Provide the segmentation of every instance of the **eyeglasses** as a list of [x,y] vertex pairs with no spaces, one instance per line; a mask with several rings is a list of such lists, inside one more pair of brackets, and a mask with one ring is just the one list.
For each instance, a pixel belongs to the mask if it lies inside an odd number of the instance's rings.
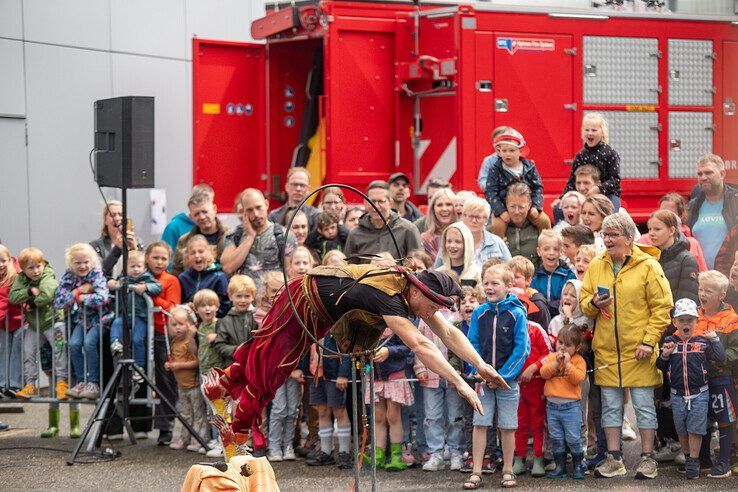
[[624,234],[617,232],[619,233],[601,233],[602,238],[605,239],[614,239],[619,237],[624,236]]
[[464,217],[472,221],[484,221],[488,220],[488,216],[482,215],[481,215],[464,214]]

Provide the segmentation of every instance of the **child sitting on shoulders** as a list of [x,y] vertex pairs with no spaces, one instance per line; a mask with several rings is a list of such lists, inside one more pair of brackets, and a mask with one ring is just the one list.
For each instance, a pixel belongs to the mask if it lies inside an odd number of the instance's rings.
[[582,382],[586,376],[586,362],[578,352],[582,337],[582,328],[570,323],[560,330],[555,352],[546,358],[540,371],[541,377],[545,380],[544,393],[547,399],[546,407],[548,427],[556,468],[546,476],[550,478],[567,478],[567,447],[571,452],[573,464],[573,479],[583,479],[586,475],[586,468],[583,463],[583,449],[580,434],[582,422],[582,415],[580,406]]
[[67,270],[61,278],[54,299],[54,308],[64,309],[71,318],[72,333],[68,340],[72,367],[78,383],[67,391],[67,395],[76,398],[96,399],[99,395],[100,369],[100,359],[98,349],[102,326],[101,309],[108,304],[109,294],[106,278],[100,267],[99,256],[88,243],[75,243],[66,251]]
[[524,183],[531,189],[532,206],[527,215],[528,220],[540,231],[551,227],[551,221],[543,210],[543,184],[539,173],[533,161],[527,159],[528,148],[522,135],[516,129],[508,128],[505,132],[497,136],[494,140],[495,150],[500,159],[492,165],[487,181],[485,191],[485,197],[492,207],[493,216],[491,220],[492,232],[502,238],[506,237],[506,230],[510,220],[506,205],[506,199],[508,187],[516,183]]
[[[165,368],[173,373],[177,382],[178,392],[177,410],[201,437],[209,436],[206,418],[206,410],[204,398],[200,390],[200,379],[198,369],[197,345],[195,339],[196,330],[194,317],[194,313],[186,306],[178,306],[171,310],[168,328],[171,341],[171,361],[165,362]],[[180,437],[172,441],[169,447],[175,450],[187,449],[187,451],[198,452],[202,446],[196,441],[191,443],[192,436],[177,418],[174,433]]]
[[[143,297],[144,293],[153,297],[162,293],[162,285],[147,271],[144,253],[137,250],[129,252],[127,266],[128,304],[128,321],[131,328],[131,341],[133,348],[133,356],[137,365],[142,368],[146,368],[146,349],[148,330],[148,307],[146,301]],[[122,354],[123,350],[122,340],[123,320],[122,316],[123,304],[121,300],[120,284],[119,280],[113,280],[108,283],[110,289],[115,291],[118,298],[118,313],[111,326],[110,333],[110,348],[113,356],[118,356]],[[134,370],[132,377],[138,383],[142,382],[142,376]]]
[[696,303],[690,299],[680,299],[675,304],[672,316],[672,323],[677,328],[674,334],[666,338],[662,346],[661,354],[655,365],[666,374],[672,391],[670,397],[675,428],[686,457],[685,472],[687,480],[699,478],[700,470],[699,454],[707,423],[709,401],[708,378],[704,370],[711,360],[719,363],[725,360],[725,351],[717,334],[711,330],[706,331],[700,336],[695,336],[699,315]]

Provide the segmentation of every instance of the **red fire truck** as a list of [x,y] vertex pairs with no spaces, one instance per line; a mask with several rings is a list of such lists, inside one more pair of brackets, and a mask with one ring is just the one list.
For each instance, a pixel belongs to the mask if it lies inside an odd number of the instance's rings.
[[330,0],[273,5],[265,17],[252,22],[251,35],[266,44],[235,43],[195,39],[193,53],[194,182],[212,182],[224,212],[237,192],[249,186],[265,189],[275,203],[282,199],[283,180],[289,166],[302,165],[312,170],[314,184],[336,182],[360,187],[400,170],[411,177],[415,195],[421,199],[430,177],[449,179],[456,189],[478,190],[477,175],[483,158],[492,152],[491,131],[498,125],[512,125],[525,136],[542,177],[548,202],[562,191],[574,156],[582,145],[580,129],[582,115],[591,111],[603,112],[610,125],[610,143],[620,154],[624,206],[641,221],[664,193],[674,190],[687,195],[695,183],[696,159],[705,152],[714,152],[724,157],[732,181],[738,179],[738,118],[735,114],[738,88],[738,17],[665,14],[629,14],[584,10],[505,7],[486,3],[334,1]]

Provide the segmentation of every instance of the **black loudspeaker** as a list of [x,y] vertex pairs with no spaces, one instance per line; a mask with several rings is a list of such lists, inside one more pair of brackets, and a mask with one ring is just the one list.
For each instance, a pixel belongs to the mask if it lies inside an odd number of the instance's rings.
[[154,188],[154,98],[142,96],[127,96],[95,101],[95,142],[96,160],[95,179],[100,186],[119,188]]

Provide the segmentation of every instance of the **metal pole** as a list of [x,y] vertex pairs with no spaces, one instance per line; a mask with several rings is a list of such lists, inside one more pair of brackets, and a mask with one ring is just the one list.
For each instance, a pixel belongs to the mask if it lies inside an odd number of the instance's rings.
[[[372,445],[372,465],[371,470],[372,492],[376,492],[376,452],[377,446],[375,432],[375,411],[374,382],[374,367],[371,359],[368,365],[369,369],[369,383],[370,405],[370,418],[368,422]],[[380,444],[384,447],[385,443]],[[370,356],[372,360],[374,356]]]
[[[127,268],[128,262],[127,223],[128,218],[127,213],[127,190],[124,185],[121,189],[122,219],[121,225],[122,235],[122,268],[121,283],[119,287],[123,294],[121,299],[122,305],[122,342],[123,348],[122,359],[131,359],[130,340],[128,304],[128,285]],[[129,407],[128,403],[130,386],[129,386],[132,375],[129,371],[130,367],[127,365],[123,365],[122,370],[122,418],[127,419],[129,415]]]
[[83,356],[84,381],[87,385],[88,382],[87,377],[88,370],[87,369],[88,364],[87,363],[87,356],[85,348],[85,344],[84,342],[86,337],[87,327],[87,323],[86,310],[82,307],[83,318],[82,327],[82,335],[83,341],[81,349]]
[[352,390],[352,417],[353,448],[354,450],[354,486],[353,491],[358,492],[360,483],[360,470],[359,466],[360,460],[364,458],[359,453],[359,434],[358,430],[359,422],[359,417],[357,397],[357,373],[356,366],[357,362],[355,358],[352,358],[351,365],[351,372],[352,380],[351,384]]

